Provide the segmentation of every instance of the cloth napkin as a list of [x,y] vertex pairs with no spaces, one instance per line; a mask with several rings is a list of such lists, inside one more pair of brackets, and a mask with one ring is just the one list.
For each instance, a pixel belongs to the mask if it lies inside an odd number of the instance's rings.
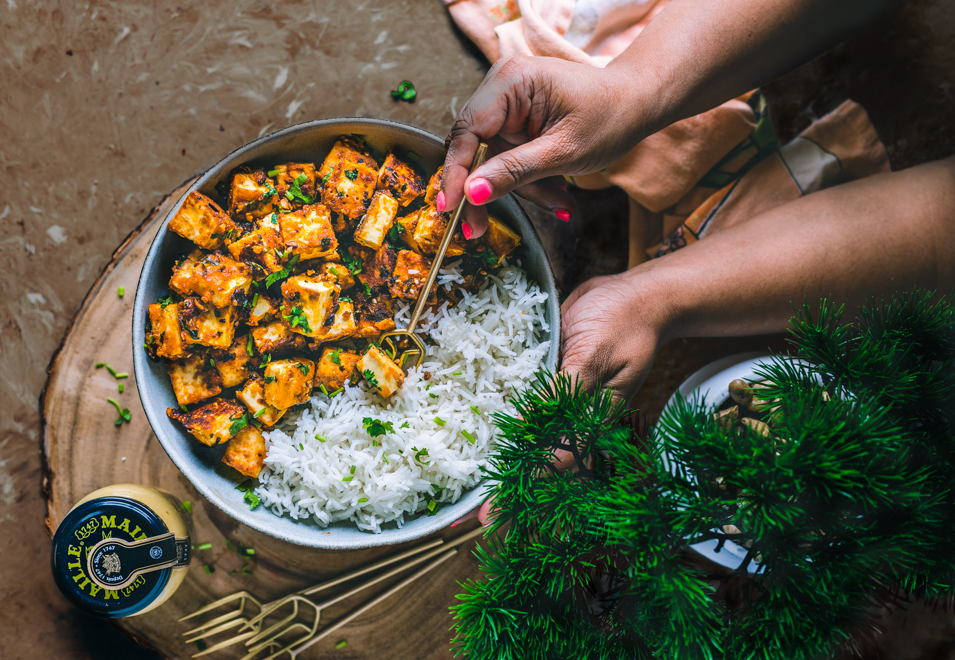
[[[826,187],[889,170],[887,154],[863,108],[850,100],[817,121],[786,146],[778,145],[763,95],[755,90],[704,113],[680,121],[647,138],[617,162],[601,172],[570,179],[581,188],[596,189],[617,185],[630,196],[630,267],[664,255],[771,208]],[[619,55],[664,8],[668,0],[443,0],[456,24],[492,62],[515,56],[548,56],[600,67]]]

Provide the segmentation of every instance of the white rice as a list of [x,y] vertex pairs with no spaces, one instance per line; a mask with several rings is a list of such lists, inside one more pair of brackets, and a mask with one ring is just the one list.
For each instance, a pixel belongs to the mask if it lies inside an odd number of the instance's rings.
[[[331,399],[321,394],[311,398],[311,408],[266,435],[268,454],[256,493],[273,513],[297,519],[312,519],[322,526],[341,520],[353,520],[359,529],[379,533],[383,524],[395,520],[400,527],[408,516],[425,510],[430,499],[451,504],[481,480],[480,466],[484,463],[496,431],[490,415],[494,412],[514,412],[509,397],[536,373],[548,351],[550,342],[540,342],[541,332],[549,330],[545,315],[546,294],[518,267],[506,266],[492,275],[487,285],[452,308],[443,306],[418,326],[434,338],[421,367],[409,373],[400,391],[386,401],[362,382]],[[394,431],[373,439],[362,425],[365,417],[392,423]],[[457,262],[439,272],[438,284],[449,288],[452,282],[463,282]],[[407,306],[396,311],[397,326],[406,327],[411,312]],[[477,440],[472,444],[461,431],[470,433]]]

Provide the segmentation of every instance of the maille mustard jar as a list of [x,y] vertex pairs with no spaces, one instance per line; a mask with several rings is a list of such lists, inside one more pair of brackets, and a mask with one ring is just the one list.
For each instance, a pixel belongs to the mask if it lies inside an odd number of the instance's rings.
[[61,522],[54,535],[51,560],[56,585],[67,599],[86,612],[108,618],[127,617],[145,613],[159,606],[173,594],[185,578],[190,559],[189,528],[180,503],[172,496],[153,488],[132,484],[119,484],[96,490],[78,502]]

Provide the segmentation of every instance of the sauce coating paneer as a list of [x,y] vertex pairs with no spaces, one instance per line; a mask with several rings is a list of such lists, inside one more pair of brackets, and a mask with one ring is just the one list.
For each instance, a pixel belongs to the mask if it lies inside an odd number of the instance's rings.
[[278,409],[266,403],[264,389],[264,379],[260,374],[254,373],[246,382],[244,386],[236,392],[237,399],[245,405],[251,415],[266,427],[273,427],[287,411]]
[[354,233],[354,241],[371,249],[377,250],[381,248],[392,226],[399,207],[397,201],[385,191],[380,190],[375,192],[367,211]]
[[400,389],[405,377],[404,373],[378,346],[373,344],[358,362],[357,367],[366,381],[380,393],[384,398],[388,398]]
[[307,337],[316,337],[325,331],[326,326],[334,323],[334,309],[340,290],[337,285],[323,278],[311,277],[307,275],[298,275],[287,278],[282,284],[281,288],[284,299],[282,310],[282,315],[292,331]]
[[390,284],[397,258],[397,253],[388,246],[384,246],[376,252],[371,260],[365,260],[363,272],[358,275],[359,280],[372,288],[376,288],[381,286]]
[[285,410],[295,405],[306,403],[309,399],[315,374],[315,363],[311,360],[303,358],[292,358],[270,362],[265,368],[264,373],[265,400],[267,404],[281,410]]
[[251,326],[257,326],[271,321],[277,317],[281,306],[281,301],[264,294],[258,293],[252,295],[251,306],[246,323]]
[[300,334],[293,332],[283,320],[279,319],[264,325],[255,326],[251,331],[255,348],[261,355],[280,355],[295,352],[304,351],[307,345],[307,340]]
[[279,271],[284,267],[277,253],[284,252],[284,246],[277,230],[265,225],[228,244],[228,250],[234,259],[249,266],[255,279],[264,279],[270,273]]
[[400,234],[400,239],[414,251],[421,253],[420,247],[414,239],[414,234],[420,215],[420,208],[407,215],[396,219],[396,224],[401,227]]
[[296,192],[314,201],[317,197],[316,178],[316,169],[314,163],[288,163],[276,165],[270,173],[274,173],[275,185],[278,195],[294,203],[306,203],[295,194]]
[[248,350],[249,342],[249,334],[244,334],[235,338],[229,349],[222,351],[216,351],[210,354],[210,358],[214,363],[214,367],[219,374],[224,388],[232,388],[242,384],[254,373],[254,369],[258,362],[257,358],[253,357]]
[[252,283],[251,273],[248,267],[221,253],[203,253],[199,250],[195,250],[184,260],[177,265],[169,284],[171,289],[184,296],[197,295],[205,302],[209,302],[220,308],[242,303]]
[[408,300],[416,300],[426,280],[431,268],[431,261],[421,255],[409,250],[402,250],[398,252],[396,265],[393,272],[393,279],[389,287],[390,294],[397,298]]
[[348,162],[357,162],[358,159],[367,155],[365,147],[359,142],[353,138],[346,136],[341,136],[336,141],[331,150],[323,162],[317,174],[319,178],[320,187],[324,187],[338,164],[343,161]]
[[198,352],[182,360],[166,360],[166,368],[179,405],[187,405],[199,402],[219,394],[222,390],[221,378],[218,373],[211,365],[205,352]]
[[352,162],[343,160],[338,163],[325,184],[322,197],[323,204],[333,211],[343,214],[347,217],[354,220],[362,217],[375,190],[377,174],[377,164],[369,156],[359,156]]
[[429,181],[425,193],[425,203],[429,205],[433,204],[438,194],[441,190],[443,170],[443,166],[441,166],[432,176]]
[[338,340],[353,336],[357,331],[357,321],[353,302],[349,299],[339,298],[338,305],[333,317],[333,323],[324,327],[314,339],[318,342],[325,342]]
[[221,207],[208,197],[194,190],[188,194],[177,212],[168,225],[168,229],[193,242],[203,249],[214,250],[223,247],[229,241],[238,238],[241,232],[237,226]]
[[148,314],[150,321],[150,329],[146,339],[146,347],[148,352],[155,357],[161,358],[178,359],[186,357],[189,353],[187,345],[182,337],[180,329],[178,303],[165,304],[157,303],[148,306]]
[[245,408],[235,401],[223,399],[215,399],[199,408],[186,413],[174,408],[167,408],[167,415],[185,426],[187,430],[203,444],[210,446],[228,441],[232,437],[231,426],[245,415]]
[[331,225],[331,214],[328,208],[321,204],[312,204],[290,213],[280,214],[279,221],[281,229],[280,233],[282,242],[293,254],[298,254],[301,260],[306,260],[327,257],[335,253],[338,247],[338,241]]
[[316,376],[312,386],[317,389],[324,387],[326,392],[330,394],[345,386],[346,379],[353,383],[357,380],[355,376],[355,367],[361,358],[357,352],[329,346],[325,346],[316,368]]
[[425,193],[425,184],[423,179],[409,163],[401,160],[391,151],[387,155],[378,173],[377,186],[379,190],[387,190],[391,195],[402,207],[406,207],[417,198]]
[[488,216],[489,224],[487,230],[480,240],[498,257],[498,261],[496,265],[500,264],[501,260],[519,246],[521,241],[521,237],[507,225],[493,216]]
[[229,348],[233,341],[238,320],[235,307],[231,306],[220,309],[210,304],[205,303],[196,297],[188,297],[179,304],[179,320],[183,338],[188,345],[196,344],[214,348],[225,349]]
[[255,425],[247,425],[236,433],[228,442],[227,448],[222,457],[222,462],[248,477],[257,478],[262,470],[267,452],[265,438],[261,431]]
[[[430,205],[422,208],[419,214],[413,237],[414,242],[418,245],[420,252],[427,254],[435,254],[440,246],[450,220],[445,214],[437,212],[434,206]],[[464,240],[459,228],[452,237],[446,253],[446,257],[461,256],[464,252]]]
[[374,336],[395,329],[393,300],[389,296],[373,293],[370,297],[359,291],[354,294],[354,299],[358,321],[356,336],[365,338]]
[[253,220],[273,212],[274,203],[277,192],[272,182],[268,177],[264,168],[240,168],[232,176],[228,198],[228,209],[230,214],[246,220]]

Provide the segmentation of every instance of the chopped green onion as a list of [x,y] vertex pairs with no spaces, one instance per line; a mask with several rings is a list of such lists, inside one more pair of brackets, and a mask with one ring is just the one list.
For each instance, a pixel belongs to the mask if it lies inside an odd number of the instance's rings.
[[352,476],[347,476],[342,479],[342,481],[349,482],[347,481],[351,481],[355,478]]
[[276,169],[275,169],[268,171],[268,176],[270,177],[274,177],[278,175],[279,173],[280,172]]
[[300,443],[299,446],[300,450],[304,450],[304,446],[303,443]]
[[342,275],[341,274],[334,266],[330,266],[329,269],[336,277],[340,277]]
[[210,366],[214,368],[216,365],[216,363],[214,359],[212,358],[210,358]]
[[255,550],[252,548],[246,548],[245,551],[247,555],[255,555]]
[[264,414],[267,410],[267,408],[263,407],[263,408],[256,412],[252,417],[257,418]]
[[369,501],[368,498],[360,498],[356,501],[359,503],[364,503]]
[[246,347],[247,353],[248,351],[249,356],[253,356],[253,337],[251,333],[248,336],[248,338]]
[[124,385],[121,381],[121,383],[118,383],[118,391],[119,393],[123,393],[124,391]]
[[120,286],[118,289],[118,295],[120,298],[124,297],[125,290],[124,287]]
[[210,543],[205,543],[198,546],[197,549],[201,551],[202,550],[207,550],[212,548],[212,544]]
[[98,362],[100,363],[96,363],[95,368],[99,369],[100,368],[104,366],[105,366],[106,363],[102,362]]
[[231,541],[227,539],[226,543],[229,550],[234,550],[234,546]]
[[351,465],[350,468],[350,473],[353,474],[354,474],[356,470],[356,466],[355,465]]
[[315,435],[315,439],[319,440],[321,442],[326,442],[327,439],[328,438],[320,434]]
[[461,434],[468,439],[468,440],[471,444],[475,444],[477,440],[475,436],[470,433],[466,430],[461,430]]
[[251,565],[247,563],[242,567],[241,572],[242,570],[242,575],[246,576],[250,576],[251,572],[246,569]]
[[253,307],[257,304],[259,298],[259,294],[257,291],[253,296],[252,303],[251,303]]
[[189,410],[186,404],[180,404],[179,407],[182,412],[187,413],[189,412]]
[[324,395],[329,396],[329,394],[324,384],[320,384],[320,389]]
[[445,426],[446,422],[442,419],[439,417],[435,417],[435,423],[436,423],[440,426]]
[[333,397],[343,392],[344,390],[344,388],[340,388],[333,392],[332,392],[330,396]]
[[238,572],[237,570],[233,570],[229,572],[230,577],[231,576],[235,576]]
[[470,408],[475,414],[479,415],[483,414],[481,412],[476,406],[472,405],[471,404]]
[[191,513],[192,511],[192,505],[190,501],[184,501],[181,503],[182,507],[186,512]]
[[437,399],[439,397],[436,394],[432,393],[429,392],[429,397]]
[[429,511],[434,512],[437,506],[437,504],[435,500],[430,500],[428,503],[427,507]]
[[454,372],[453,371],[452,376],[459,376],[463,375],[463,372]]
[[208,565],[204,565],[204,570],[206,574],[211,574],[216,570],[212,567]]
[[347,640],[343,639],[337,643],[336,644],[335,648],[338,649],[344,648],[347,644]]

